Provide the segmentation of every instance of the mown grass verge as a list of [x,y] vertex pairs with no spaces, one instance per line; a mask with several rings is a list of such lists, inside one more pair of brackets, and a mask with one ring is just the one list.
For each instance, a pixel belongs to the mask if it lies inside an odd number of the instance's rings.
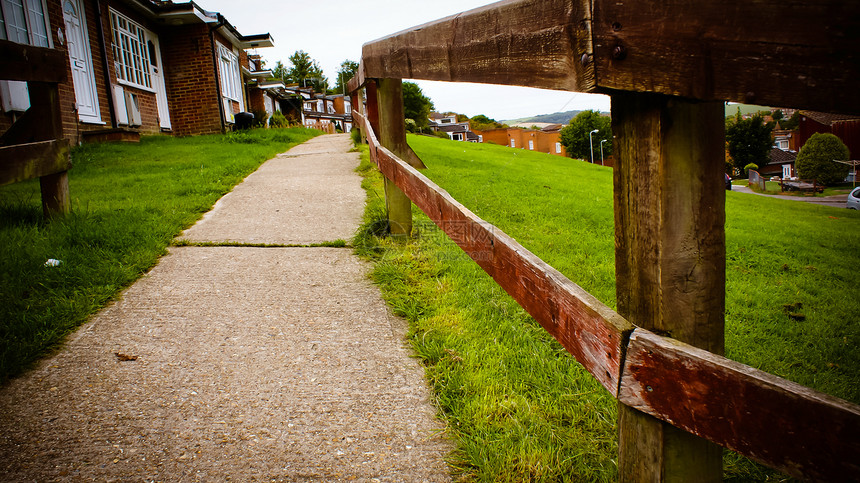
[[[139,144],[104,144],[79,146],[71,152],[73,167],[69,174],[72,214],[47,222],[42,218],[38,180],[0,187],[0,356],[0,383],[18,374],[40,357],[59,345],[65,336],[155,264],[173,238],[196,221],[219,199],[267,159],[321,132],[301,128],[263,130],[188,138],[144,137]],[[45,266],[47,259],[61,260],[58,267]]]
[[[616,479],[616,403],[591,377],[476,265],[415,208],[415,237],[404,242],[371,235],[383,232],[385,214],[379,175],[366,160],[361,167],[369,194],[364,228],[353,242],[359,253],[376,261],[372,275],[396,313],[409,319],[411,343],[425,364],[427,376],[458,447],[451,464],[465,479],[476,481],[610,481]],[[860,260],[860,214],[816,205],[730,193],[727,202],[727,351],[730,358],[855,402],[860,401],[860,357],[850,349],[860,342],[860,311],[851,275]],[[615,307],[613,222],[611,170],[567,159],[490,145],[474,145],[410,136],[409,143],[430,168],[423,172],[484,219],[490,221],[608,305]],[[779,481],[785,477],[726,451],[725,477],[737,481]]]

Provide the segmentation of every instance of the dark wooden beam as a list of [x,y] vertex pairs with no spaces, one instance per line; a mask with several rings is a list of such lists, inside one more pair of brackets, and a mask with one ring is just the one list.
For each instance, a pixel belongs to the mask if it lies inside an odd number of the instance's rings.
[[67,171],[72,167],[69,158],[70,150],[68,140],[61,140],[45,141],[4,147],[0,147],[0,173],[0,186]]
[[619,399],[624,404],[715,442],[800,479],[823,481],[860,481],[860,407],[672,339],[661,337],[641,329],[635,329],[628,346]]
[[787,3],[779,0],[727,0],[718,2],[705,0],[644,0],[633,2],[598,0],[595,5],[593,30],[597,83],[601,88],[666,94],[704,100],[726,100],[778,107],[803,108],[829,112],[860,113],[860,96],[857,91],[860,74],[860,2],[840,0],[810,0]]
[[34,81],[58,83],[66,81],[66,68],[65,64],[67,56],[58,50],[27,45],[5,40],[0,40],[0,80]]
[[471,82],[527,86],[561,90],[590,91],[595,87],[591,61],[590,0],[506,0],[432,22],[363,45],[362,62],[366,77]]
[[803,108],[833,112],[860,113],[860,98],[855,91],[860,72],[860,2],[837,0],[807,1],[788,4],[777,0],[712,2],[700,0],[648,0],[633,3],[610,0],[507,0],[422,25],[364,44],[361,76],[504,84],[587,92],[603,92],[607,89],[657,93],[703,100],[725,100],[775,106]]

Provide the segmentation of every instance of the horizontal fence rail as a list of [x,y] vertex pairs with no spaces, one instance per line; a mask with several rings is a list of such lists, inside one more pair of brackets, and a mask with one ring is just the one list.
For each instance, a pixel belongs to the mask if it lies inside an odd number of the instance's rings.
[[703,100],[722,100],[846,113],[860,112],[857,83],[860,78],[860,29],[860,1],[818,0],[790,4],[774,1],[641,0],[634,2],[582,0],[508,0],[485,6],[410,29],[365,44],[356,83],[363,84],[365,78],[394,78],[503,84],[585,92],[635,91],[656,93]]
[[443,231],[553,336],[620,402],[796,477],[829,480],[860,480],[860,407],[731,360],[634,326],[496,227],[478,217],[412,166],[381,145],[366,117],[353,109],[354,122],[366,133],[371,159],[386,178],[392,181]]

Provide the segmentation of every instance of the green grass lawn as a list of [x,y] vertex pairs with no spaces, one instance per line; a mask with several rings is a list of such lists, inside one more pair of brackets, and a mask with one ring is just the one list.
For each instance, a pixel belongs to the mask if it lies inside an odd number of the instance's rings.
[[[477,481],[608,481],[616,479],[616,402],[552,338],[422,214],[415,208],[415,238],[407,243],[360,235],[354,240],[360,252],[376,260],[373,277],[396,312],[411,321],[411,342],[423,360],[439,406],[459,446],[452,463],[465,478]],[[727,357],[854,402],[860,402],[860,357],[853,349],[860,341],[860,306],[857,302],[856,267],[860,265],[860,212],[727,192],[727,282],[726,337]],[[478,145],[410,136],[409,143],[429,167],[424,173],[485,220],[490,221],[608,305],[615,308],[612,170],[565,158],[485,144]],[[726,479],[741,481],[781,480],[782,476],[727,451],[725,458]],[[365,228],[375,227],[384,215],[378,175],[365,164],[366,187],[371,190]]]
[[[301,128],[262,130],[222,135],[176,138],[161,136],[143,138],[139,144],[83,145],[72,150],[73,169],[68,173],[73,213],[46,223],[42,218],[38,179],[0,187],[0,356],[0,383],[21,372],[41,356],[59,345],[65,336],[155,264],[173,238],[196,221],[222,196],[268,158],[321,133]],[[45,267],[47,259],[61,260],[58,267]]]

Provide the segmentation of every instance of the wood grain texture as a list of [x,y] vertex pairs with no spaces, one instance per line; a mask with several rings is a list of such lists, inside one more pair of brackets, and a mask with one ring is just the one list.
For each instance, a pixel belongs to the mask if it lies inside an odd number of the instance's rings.
[[860,113],[860,97],[857,93],[857,81],[860,77],[860,1],[822,0],[790,2],[775,0],[730,0],[717,2],[697,0],[646,0],[631,2],[595,1],[593,27],[597,85],[603,88],[631,91],[659,93],[704,100],[727,100],[779,107],[804,108],[830,112]]
[[589,91],[594,88],[593,65],[589,62],[582,63],[583,55],[591,59],[590,2],[586,0],[506,0],[435,21],[364,44],[362,54],[363,75],[375,78],[394,78],[486,83],[527,86],[562,90]]
[[[374,148],[375,136],[368,136],[372,156],[383,175],[394,183],[432,220],[576,358],[614,397],[617,393],[620,359],[627,335],[634,327],[608,307],[568,279],[493,225],[481,219],[413,167],[382,146]],[[360,115],[354,114],[357,123],[368,123]]]
[[64,140],[45,141],[4,147],[0,147],[0,186],[67,171],[72,167],[69,158],[70,149],[68,141]]
[[[725,280],[725,196],[723,183],[724,155],[723,141],[724,109],[722,102],[699,102],[659,95],[625,92],[612,95],[613,127],[616,163],[613,173],[614,188],[616,266],[616,290],[619,314],[638,326],[648,328],[718,353],[723,351]],[[619,406],[619,471],[622,480],[719,482],[722,478],[722,450],[718,446],[667,425],[635,410]]]
[[630,338],[618,397],[620,402],[736,451],[798,478],[827,481],[860,481],[860,407],[672,339],[662,337],[642,329],[636,329]]
[[5,80],[30,81],[58,83],[67,80],[66,69],[67,56],[63,52],[53,49],[27,45],[5,40],[0,40],[0,79]]
[[40,177],[40,187],[43,211],[45,218],[51,218],[68,213],[71,211],[71,202],[68,177],[68,170],[61,172]]
[[617,93],[612,96],[613,126],[616,166],[613,172],[614,194],[617,298],[619,313],[636,325],[722,355],[724,344],[725,255],[724,124],[723,105],[718,102],[696,102],[654,94]]

